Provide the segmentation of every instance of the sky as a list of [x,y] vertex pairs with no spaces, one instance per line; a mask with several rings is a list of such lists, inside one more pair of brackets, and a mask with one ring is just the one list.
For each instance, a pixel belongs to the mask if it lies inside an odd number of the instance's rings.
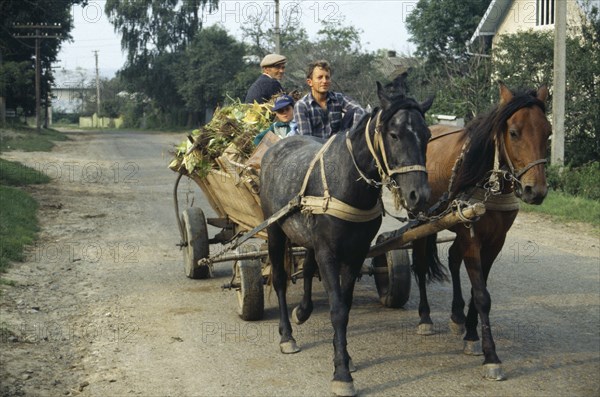
[[[414,51],[414,45],[408,41],[408,34],[405,27],[405,18],[415,7],[418,0],[386,0],[374,1],[364,0],[336,1],[296,0],[290,1],[280,0],[280,24],[283,25],[283,20],[298,21],[307,31],[311,38],[315,36],[323,21],[342,21],[343,26],[351,25],[360,30],[363,48],[371,52],[383,48],[406,54]],[[64,42],[58,57],[58,62],[53,66],[63,69],[71,70],[79,68],[95,71],[95,58],[94,51],[98,51],[98,65],[101,76],[111,77],[124,65],[126,57],[121,50],[120,35],[115,33],[104,12],[105,0],[90,0],[86,7],[74,6],[72,10],[75,26],[71,33],[74,38],[74,42]],[[205,15],[203,22],[204,26],[220,24],[237,39],[242,40],[240,28],[251,16],[259,15],[274,19],[274,2],[266,0],[245,0],[231,1],[219,0],[219,9]]]

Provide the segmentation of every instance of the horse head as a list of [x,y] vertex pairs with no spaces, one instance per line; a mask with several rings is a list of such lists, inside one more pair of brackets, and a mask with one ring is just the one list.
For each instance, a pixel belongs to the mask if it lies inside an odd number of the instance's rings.
[[[546,196],[548,190],[544,166],[546,159],[548,139],[551,133],[551,126],[546,117],[544,104],[548,96],[548,88],[544,86],[530,93],[519,103],[516,96],[500,81],[500,106],[508,109],[512,113],[503,125],[501,141],[505,159],[515,180],[515,194],[525,202],[531,204],[541,204]],[[509,109],[515,101],[514,109]]]
[[375,141],[379,140],[379,156],[375,156],[379,169],[384,171],[384,176],[390,179],[391,190],[397,203],[401,203],[408,211],[415,211],[424,210],[430,197],[431,192],[427,179],[425,164],[427,143],[431,135],[424,118],[424,114],[432,106],[433,98],[420,103],[405,96],[405,73],[396,79],[393,85],[393,89],[390,96],[378,81],[377,83],[378,95],[382,109],[376,114]]

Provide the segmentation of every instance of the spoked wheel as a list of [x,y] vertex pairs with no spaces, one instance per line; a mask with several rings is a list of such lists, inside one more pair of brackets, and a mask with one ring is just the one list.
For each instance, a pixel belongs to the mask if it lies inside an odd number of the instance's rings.
[[403,249],[387,251],[386,253],[373,258],[374,275],[376,287],[381,301],[384,306],[391,308],[401,308],[408,300],[410,295],[411,281],[411,264],[409,255],[407,250]]
[[186,276],[193,279],[204,279],[213,277],[209,266],[198,266],[198,260],[209,257],[209,241],[206,221],[202,210],[196,207],[192,207],[186,209],[183,213],[182,218],[182,222],[184,239],[187,245],[184,249],[184,268]]
[[[262,264],[260,259],[242,259],[234,262],[234,270],[236,273],[236,281],[239,281],[239,285],[236,289],[236,293],[238,302],[238,312],[241,318],[246,321],[254,321],[262,319],[264,312],[264,294],[262,268]],[[248,252],[250,249],[246,249],[241,252]]]

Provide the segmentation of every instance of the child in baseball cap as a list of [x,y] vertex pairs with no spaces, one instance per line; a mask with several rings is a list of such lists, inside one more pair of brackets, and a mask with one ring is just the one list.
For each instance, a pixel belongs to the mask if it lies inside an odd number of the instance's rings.
[[270,127],[260,133],[253,141],[255,145],[258,145],[264,136],[270,131],[281,138],[292,135],[295,135],[297,126],[296,122],[293,119],[293,111],[294,101],[292,97],[288,95],[282,95],[276,98],[272,111],[275,112],[276,117],[276,121],[272,123]]

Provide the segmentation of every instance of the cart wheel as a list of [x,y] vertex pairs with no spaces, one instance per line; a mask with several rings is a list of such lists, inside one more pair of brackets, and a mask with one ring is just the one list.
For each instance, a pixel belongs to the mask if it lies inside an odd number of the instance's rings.
[[235,262],[235,267],[236,275],[239,276],[239,286],[236,290],[238,301],[238,312],[241,318],[246,321],[254,321],[262,319],[264,312],[264,300],[262,266],[260,259],[243,259]]
[[184,249],[184,268],[186,276],[193,279],[203,279],[210,278],[212,274],[209,266],[198,266],[198,260],[209,257],[209,247],[207,226],[204,215],[201,209],[194,207],[186,209],[183,213],[182,219],[184,238],[187,245]]
[[[408,301],[410,293],[411,281],[411,277],[410,258],[407,250],[402,249],[385,252],[385,255],[381,255],[373,258],[373,267],[376,269],[374,274],[376,287],[381,301],[384,306],[391,308],[400,308]],[[387,266],[387,271],[377,271],[386,268]]]

